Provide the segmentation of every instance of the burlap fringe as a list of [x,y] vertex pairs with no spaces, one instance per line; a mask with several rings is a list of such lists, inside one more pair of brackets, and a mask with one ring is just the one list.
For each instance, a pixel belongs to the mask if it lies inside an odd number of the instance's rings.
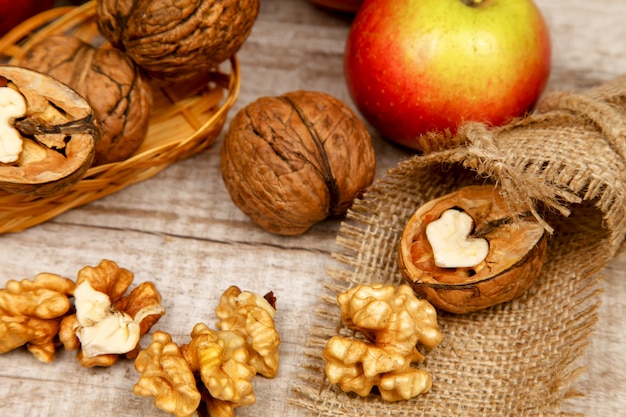
[[[342,251],[333,255],[339,266],[328,271],[329,278],[307,342],[306,355],[299,383],[294,389],[289,402],[313,416],[564,416],[574,415],[563,411],[563,403],[573,396],[582,395],[571,387],[583,370],[580,361],[597,320],[603,270],[609,261],[622,252],[626,230],[626,82],[625,75],[585,93],[551,93],[544,98],[535,113],[494,130],[477,123],[464,125],[453,139],[459,146],[414,157],[401,163],[367,191],[364,197],[353,205],[336,239]],[[361,283],[377,282],[398,284],[402,282],[396,260],[397,244],[405,223],[416,208],[428,200],[465,185],[484,182],[497,183],[507,198],[528,203],[535,216],[551,234],[547,261],[537,282],[525,295],[511,302],[464,316],[440,313],[439,319],[444,337],[442,344],[426,354],[427,360],[419,366],[433,374],[434,384],[430,393],[408,401],[387,404],[374,394],[364,398],[342,392],[325,380],[322,351],[328,338],[346,330],[342,326],[336,301],[337,294]]]

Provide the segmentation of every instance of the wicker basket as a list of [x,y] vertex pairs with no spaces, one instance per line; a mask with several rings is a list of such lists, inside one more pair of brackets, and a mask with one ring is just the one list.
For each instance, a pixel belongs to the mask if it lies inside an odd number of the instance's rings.
[[[0,191],[0,233],[17,232],[46,221],[64,212],[118,191],[130,185],[152,177],[171,164],[205,150],[217,140],[225,124],[228,112],[236,100],[240,85],[240,77],[237,59],[233,56],[226,64],[230,64],[229,73],[225,73],[218,69],[199,82],[172,85],[156,80],[152,82],[154,102],[151,112],[147,137],[136,153],[124,161],[91,167],[80,181],[70,188],[52,196],[37,197]],[[39,40],[53,34],[72,34],[94,45],[106,44],[97,30],[95,0],[78,7],[61,7],[48,10],[24,22],[0,39],[0,63],[16,64],[28,47]]]

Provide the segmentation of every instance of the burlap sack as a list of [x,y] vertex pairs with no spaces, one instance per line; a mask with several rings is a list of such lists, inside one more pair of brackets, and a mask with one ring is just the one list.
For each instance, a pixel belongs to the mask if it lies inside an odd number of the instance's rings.
[[[381,179],[352,207],[336,238],[342,252],[334,254],[339,266],[329,272],[328,284],[308,340],[306,363],[298,385],[290,401],[314,416],[449,416],[479,417],[490,416],[564,416],[563,401],[574,394],[572,384],[581,371],[580,360],[596,321],[603,267],[620,252],[626,233],[626,76],[594,89],[583,93],[553,93],[546,96],[535,113],[507,126],[491,130],[480,124],[467,124],[454,138],[460,146],[414,157],[400,164]],[[511,302],[467,315],[438,314],[444,342],[426,354],[427,360],[419,366],[433,375],[433,388],[429,393],[408,401],[385,403],[375,393],[366,398],[343,392],[325,380],[322,351],[329,337],[338,334],[341,324],[335,295],[357,284],[378,282],[398,284],[403,282],[397,265],[397,246],[406,221],[417,208],[427,201],[465,185],[496,182],[508,198],[531,202],[537,216],[551,233],[547,260],[535,285],[521,297]]]

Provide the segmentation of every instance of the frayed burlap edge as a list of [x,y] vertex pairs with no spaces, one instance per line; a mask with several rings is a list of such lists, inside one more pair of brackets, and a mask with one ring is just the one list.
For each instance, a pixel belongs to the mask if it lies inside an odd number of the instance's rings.
[[[463,146],[412,158],[390,171],[354,203],[336,238],[341,251],[333,254],[339,265],[328,271],[329,278],[307,342],[305,363],[289,402],[315,416],[566,416],[561,406],[569,397],[582,394],[573,390],[573,383],[583,370],[580,361],[597,320],[603,269],[612,258],[622,251],[625,233],[626,168],[622,124],[624,105],[619,101],[625,96],[622,79],[592,91],[582,97],[564,94],[548,96],[537,113],[503,128],[491,130],[480,124],[469,124],[458,132]],[[336,300],[337,294],[361,283],[403,283],[396,261],[398,243],[405,223],[417,207],[429,200],[463,186],[485,182],[497,183],[506,197],[529,203],[536,217],[551,234],[547,260],[535,285],[523,296],[511,302],[467,315],[438,314],[444,339],[441,345],[426,354],[426,360],[419,366],[433,375],[433,390],[407,402],[385,403],[375,393],[363,399],[351,393],[344,393],[325,380],[322,351],[328,338],[339,333],[342,326]]]

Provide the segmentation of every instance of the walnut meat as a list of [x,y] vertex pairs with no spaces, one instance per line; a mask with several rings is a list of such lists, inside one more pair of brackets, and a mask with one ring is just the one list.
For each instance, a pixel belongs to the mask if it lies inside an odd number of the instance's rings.
[[22,66],[46,73],[69,86],[85,98],[93,108],[102,128],[102,136],[96,146],[94,165],[120,161],[126,159],[136,151],[145,139],[149,125],[149,117],[152,100],[152,91],[147,79],[136,65],[125,54],[114,48],[97,48],[71,35],[56,35],[45,38],[28,49],[20,62]]
[[247,105],[235,115],[224,140],[221,155],[221,170],[224,183],[234,203],[257,224],[266,230],[276,234],[291,235],[301,235],[313,225],[331,216],[343,215],[359,195],[372,183],[375,173],[375,153],[369,134],[365,126],[349,108],[339,100],[322,92],[297,91],[274,97],[263,97]]
[[323,353],[326,363],[325,371],[330,383],[337,384],[344,392],[354,392],[361,396],[367,396],[376,385],[382,398],[387,401],[405,400],[429,391],[432,386],[432,378],[428,372],[412,367],[412,363],[423,361],[425,357],[417,348],[418,344],[432,349],[442,341],[442,335],[438,327],[436,310],[428,301],[417,298],[410,286],[402,285],[396,287],[392,285],[373,284],[360,285],[340,294],[337,298],[341,311],[342,321],[350,328],[361,332],[367,341],[357,340],[342,336],[334,336],[329,339]]
[[246,345],[245,337],[235,332],[229,331],[213,331],[203,323],[197,323],[191,333],[191,340],[189,344],[181,346],[181,351],[191,370],[199,375],[202,382],[212,397],[215,399],[240,405],[250,405],[256,401],[251,381],[256,374],[256,369],[248,363],[249,355]]
[[[256,370],[256,372],[268,378],[274,378],[278,371],[280,337],[274,323],[274,319],[276,311],[274,306],[265,298],[252,292],[242,291],[237,286],[231,286],[224,292],[216,309],[216,314],[220,320],[217,324],[218,329],[236,332],[244,337],[246,341],[246,347],[250,355],[249,362]],[[271,299],[271,293],[267,296]]]
[[197,323],[191,333],[191,341],[187,344],[179,346],[173,342],[169,334],[155,331],[151,346],[137,354],[135,369],[142,374],[133,391],[137,395],[155,398],[155,405],[160,409],[180,417],[187,416],[197,411],[198,416],[233,417],[235,408],[255,403],[256,399],[251,381],[256,374],[271,378],[275,377],[278,366],[278,347],[280,340],[274,326],[275,299],[271,292],[262,297],[250,292],[242,291],[232,285],[222,296],[215,312],[220,319],[217,326],[222,330],[213,330],[203,323]]
[[201,396],[196,386],[196,380],[194,375],[177,344],[173,342],[169,334],[158,330],[152,337],[152,342],[149,347],[139,353],[134,364],[135,369],[142,375],[133,388],[133,394],[145,397],[154,397],[155,407],[178,417],[185,417],[193,415],[201,402]]
[[94,158],[96,145],[101,133],[92,108],[87,101],[76,92],[57,80],[47,75],[16,66],[0,65],[0,188],[10,192],[44,196],[53,194],[76,183],[90,166]]
[[169,334],[160,331],[154,332],[151,345],[139,353],[135,361],[135,369],[142,374],[132,390],[137,395],[154,398],[155,407],[179,417],[186,417],[196,413],[200,416],[213,416],[234,417],[234,411],[236,407],[253,404],[256,400],[251,382],[256,373],[255,368],[247,363],[249,358],[244,336],[231,331],[213,331],[203,323],[197,323],[191,333],[191,341],[187,344],[180,346],[173,342]]
[[56,338],[61,318],[69,311],[71,306],[69,298],[74,289],[74,282],[66,278],[54,274],[40,273],[32,280],[8,281],[5,288],[0,290],[0,353],[4,353],[24,345],[38,360],[48,363],[53,360],[55,351]]
[[135,358],[139,351],[139,339],[166,313],[161,304],[161,297],[153,284],[148,281],[136,286],[128,295],[124,295],[135,277],[130,271],[119,267],[114,261],[104,260],[96,267],[86,266],[79,271],[74,292],[76,313],[63,318],[58,337],[68,351],[80,348],[77,358],[83,367],[112,366],[121,354],[130,359]]
[[210,70],[236,53],[249,35],[259,11],[260,1],[255,0],[100,0],[97,3],[97,22],[100,32],[115,46],[127,54],[150,74],[158,78],[173,80],[178,80],[192,77],[196,74]]
[[439,308],[454,313],[467,313],[512,300],[525,292],[534,283],[540,272],[547,252],[547,235],[544,229],[524,207],[515,206],[502,197],[494,185],[466,187],[428,202],[418,209],[406,224],[399,246],[398,260],[401,272],[417,293]]

